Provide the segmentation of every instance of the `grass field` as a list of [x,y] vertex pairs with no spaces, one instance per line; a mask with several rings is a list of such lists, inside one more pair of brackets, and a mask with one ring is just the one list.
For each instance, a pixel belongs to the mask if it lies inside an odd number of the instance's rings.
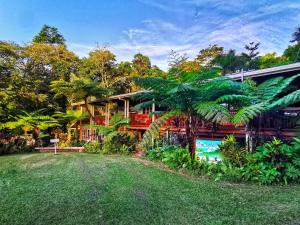
[[72,224],[84,225],[89,224],[168,224],[172,225],[181,224],[210,224],[214,225],[223,224],[300,224],[300,186],[261,186],[246,184],[217,183],[203,178],[185,176],[168,171],[158,164],[135,159],[123,156],[103,156],[88,154],[70,153],[57,155],[49,154],[30,154],[7,156],[0,157],[0,224],[10,225],[59,224],[65,225]]

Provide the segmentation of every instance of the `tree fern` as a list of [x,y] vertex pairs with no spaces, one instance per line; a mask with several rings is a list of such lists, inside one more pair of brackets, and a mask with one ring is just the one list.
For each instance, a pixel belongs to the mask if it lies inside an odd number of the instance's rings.
[[275,108],[282,108],[296,103],[300,102],[300,90],[297,90],[275,101],[271,104],[267,106],[268,110],[271,110]]
[[181,113],[176,111],[172,111],[166,113],[154,121],[152,123],[145,133],[144,132],[143,138],[141,144],[142,147],[145,148],[153,142],[151,141],[159,136],[161,127],[172,117],[181,115]]
[[206,120],[218,123],[221,124],[230,121],[231,117],[231,116],[228,109],[225,107],[216,102],[203,102],[205,103],[200,103],[195,106],[197,110],[198,113],[203,116]]
[[245,107],[244,107],[237,112],[233,117],[232,122],[236,124],[242,124],[246,125],[247,124],[258,115],[263,112],[267,110],[266,109],[263,103],[259,103],[259,104],[249,106]]
[[250,96],[242,95],[233,94],[231,95],[224,95],[220,97],[215,101],[218,103],[225,103],[236,102],[240,101],[246,103],[252,103],[250,102],[256,99]]
[[[293,81],[299,77],[300,77],[300,74],[284,79],[281,77],[272,79],[269,81],[264,82],[263,84],[258,86],[257,93],[258,96],[261,96],[262,99],[267,101],[271,101],[272,100],[281,93],[285,91],[290,85]],[[270,85],[268,85],[264,84],[266,83]]]

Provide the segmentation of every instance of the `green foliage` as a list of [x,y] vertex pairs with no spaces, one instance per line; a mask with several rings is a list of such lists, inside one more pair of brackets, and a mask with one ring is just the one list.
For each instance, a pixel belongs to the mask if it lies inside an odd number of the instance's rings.
[[57,28],[46,25],[44,25],[39,33],[34,37],[32,41],[35,43],[39,43],[54,44],[58,44],[62,45],[65,44],[65,40],[63,36],[59,32]]
[[150,127],[147,129],[143,136],[143,141],[139,144],[144,148],[153,144],[154,139],[156,139],[159,137],[161,128],[167,121],[169,119],[172,117],[180,115],[180,113],[175,111],[171,111],[166,113],[151,123]]
[[87,125],[87,127],[95,129],[95,131],[105,136],[106,136],[112,133],[117,132],[120,128],[125,127],[129,124],[129,120],[128,118],[124,118],[123,114],[119,113],[117,113],[111,118],[109,122],[109,126],[97,125]]
[[300,58],[300,42],[297,42],[296,44],[288,46],[284,51],[283,56],[287,58],[291,62],[299,62]]
[[9,154],[22,153],[29,152],[33,152],[34,150],[34,148],[30,145],[27,144],[27,140],[23,138],[16,138],[18,139],[13,138],[12,140],[4,141],[0,142],[0,155]]
[[152,160],[162,160],[164,156],[167,152],[171,152],[176,150],[177,148],[178,150],[178,146],[175,145],[163,144],[160,143],[155,146],[155,147],[148,149],[146,153],[148,158]]
[[178,148],[171,151],[166,151],[163,153],[162,160],[165,164],[172,168],[180,169],[181,168],[190,168],[192,164],[192,160],[193,161],[189,152],[188,149]]
[[85,105],[85,107],[90,117],[94,119],[94,117],[92,113],[88,104],[90,99],[94,97],[104,100],[108,93],[108,89],[104,88],[97,82],[87,78],[80,78],[73,75],[70,82],[68,82],[62,79],[51,82],[50,86],[53,93],[54,92],[55,93],[54,97],[59,97],[64,96],[68,98],[69,102],[73,102],[84,101]]
[[[266,81],[257,86],[253,85],[253,82],[245,82],[238,85],[231,81],[224,81],[220,80],[212,81],[206,88],[207,95],[210,96],[210,101],[196,103],[194,106],[198,113],[206,119],[217,123],[230,122],[237,124],[247,124],[262,113],[268,112],[276,109],[281,108],[300,102],[300,91],[291,85],[297,79],[299,79],[300,75],[296,75],[288,78],[281,77],[277,77]],[[230,86],[232,91],[228,91],[230,94],[223,93]],[[216,88],[215,95],[210,94],[209,91]],[[229,112],[233,110],[237,112],[233,114]]]
[[45,130],[51,127],[55,127],[59,126],[58,121],[52,117],[50,116],[40,114],[45,110],[37,110],[39,111],[29,112],[22,111],[22,114],[20,114],[14,117],[12,117],[12,120],[3,124],[1,124],[0,129],[12,129],[10,130],[21,128],[25,133],[29,131],[33,131],[35,129],[41,130]]
[[87,153],[92,153],[94,154],[101,153],[102,149],[102,145],[101,143],[97,141],[93,142],[89,141],[91,142],[86,142],[88,143],[84,144],[84,151]]
[[135,149],[136,141],[136,137],[129,134],[130,133],[124,132],[120,132],[114,131],[116,132],[112,132],[105,136],[105,138],[103,144],[103,153],[106,154],[111,154],[116,153],[127,154],[132,153]]
[[299,181],[300,177],[300,139],[295,139],[293,143],[290,145],[282,143],[280,140],[274,138],[272,142],[263,145],[258,147],[256,153],[249,155],[248,163],[244,166],[244,177],[248,180],[255,180],[263,184],[278,183],[282,182],[287,183]]
[[183,148],[175,145],[165,144],[160,144],[155,147],[148,150],[147,153],[147,157],[152,160],[159,160],[166,164],[167,165],[172,168],[179,169],[183,168],[190,169],[191,169],[194,160],[192,160],[191,156],[187,148]]
[[224,156],[224,158],[234,165],[242,166],[246,159],[246,153],[245,149],[241,148],[238,143],[234,135],[228,135],[222,142],[219,146],[223,156]]
[[259,56],[258,62],[260,70],[261,69],[270,68],[283,65],[289,64],[290,62],[286,56],[276,56],[278,55],[274,52],[272,53],[268,53],[260,57]]

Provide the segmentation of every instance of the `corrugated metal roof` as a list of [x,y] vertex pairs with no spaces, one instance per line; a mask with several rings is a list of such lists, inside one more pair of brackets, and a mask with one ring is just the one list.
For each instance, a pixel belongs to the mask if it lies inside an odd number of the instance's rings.
[[248,77],[254,78],[255,77],[267,76],[272,75],[290,72],[299,71],[300,74],[300,63],[294,63],[292,64],[291,64],[269,68],[257,70],[241,72],[237,73],[229,74],[225,75],[225,76],[236,80]]

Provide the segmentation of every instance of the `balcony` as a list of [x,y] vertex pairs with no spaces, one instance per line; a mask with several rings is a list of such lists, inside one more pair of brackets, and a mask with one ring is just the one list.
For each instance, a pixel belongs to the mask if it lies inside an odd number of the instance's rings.
[[148,114],[139,114],[135,112],[130,112],[129,115],[130,123],[131,127],[145,127],[145,128],[149,127],[152,122],[152,116]]

